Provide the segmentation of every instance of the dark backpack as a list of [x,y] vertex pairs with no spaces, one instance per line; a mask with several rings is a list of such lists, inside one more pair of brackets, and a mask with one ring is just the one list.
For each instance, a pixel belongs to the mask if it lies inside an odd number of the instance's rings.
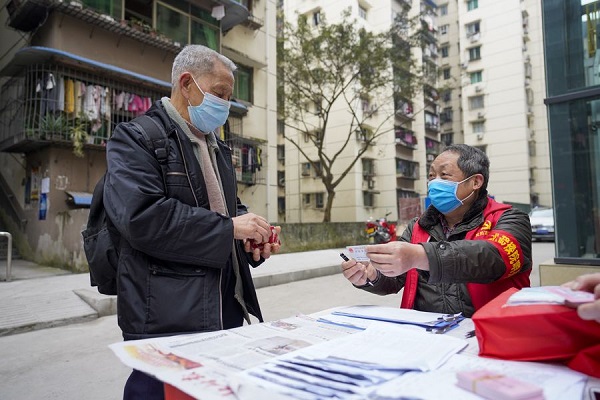
[[[84,244],[84,251],[89,265],[91,286],[97,286],[99,292],[108,295],[117,295],[117,272],[119,253],[120,234],[106,215],[103,202],[103,190],[106,177],[106,172],[97,183],[94,190],[86,229],[82,233]],[[169,142],[164,128],[153,119],[145,114],[130,121],[137,125],[154,153],[161,166],[163,181],[165,181]]]

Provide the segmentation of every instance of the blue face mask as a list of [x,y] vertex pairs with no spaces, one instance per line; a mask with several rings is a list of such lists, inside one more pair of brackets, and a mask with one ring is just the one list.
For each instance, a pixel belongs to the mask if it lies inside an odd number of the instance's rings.
[[461,200],[457,197],[456,193],[459,185],[472,177],[472,176],[458,182],[451,181],[440,179],[434,179],[428,182],[428,196],[430,199],[433,206],[444,215],[453,211],[463,204],[463,202],[471,196],[474,192],[474,191],[465,198]]
[[192,78],[197,87],[204,96],[202,103],[197,106],[192,106],[188,99],[189,106],[188,107],[189,116],[192,124],[202,132],[206,134],[213,131],[221,126],[225,124],[229,114],[230,102],[220,98],[210,93],[205,93],[199,86],[193,77]]

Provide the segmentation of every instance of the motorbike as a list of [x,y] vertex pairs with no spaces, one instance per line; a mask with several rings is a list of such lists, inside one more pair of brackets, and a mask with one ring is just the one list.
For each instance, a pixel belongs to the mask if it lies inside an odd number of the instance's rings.
[[373,243],[378,244],[386,243],[397,240],[396,224],[390,222],[386,219],[392,212],[388,212],[384,217],[378,219],[374,219],[371,217],[366,221],[365,228],[365,233],[369,240],[369,243]]

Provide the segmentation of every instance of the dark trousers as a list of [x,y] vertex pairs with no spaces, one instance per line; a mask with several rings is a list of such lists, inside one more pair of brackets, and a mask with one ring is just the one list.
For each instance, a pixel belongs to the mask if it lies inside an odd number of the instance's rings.
[[137,370],[133,370],[125,385],[123,400],[164,400],[164,389],[163,382]]

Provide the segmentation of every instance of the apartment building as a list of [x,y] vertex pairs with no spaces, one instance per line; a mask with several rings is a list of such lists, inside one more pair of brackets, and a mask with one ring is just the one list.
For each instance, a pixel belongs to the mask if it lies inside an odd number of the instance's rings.
[[2,219],[14,236],[32,250],[27,256],[43,262],[85,271],[86,264],[81,245],[81,231],[86,223],[94,185],[106,170],[105,145],[116,125],[144,112],[152,102],[170,94],[172,61],[181,48],[188,43],[206,45],[230,57],[238,66],[230,117],[220,136],[232,146],[240,196],[254,212],[264,215],[272,221],[277,221],[276,203],[268,201],[276,197],[276,172],[269,160],[276,160],[276,141],[275,6],[273,2],[248,0],[197,0],[193,1],[153,0],[8,0],[0,11],[1,26],[0,61],[0,198]]
[[547,113],[543,102],[546,96],[543,48],[541,8],[537,0],[480,1],[476,0],[438,0],[439,47],[441,100],[440,104],[441,140],[444,144],[463,143],[479,147],[487,153],[491,161],[489,192],[499,201],[514,204],[525,209],[535,205],[552,206],[552,198]]
[[[284,17],[292,24],[300,13],[316,28],[325,19],[329,24],[339,22],[343,10],[349,9],[357,24],[370,31],[381,32],[388,31],[397,15],[420,18],[419,26],[423,26],[423,47],[406,49],[417,61],[417,68],[423,68],[427,76],[427,82],[417,96],[410,98],[403,97],[399,90],[390,87],[384,98],[357,101],[354,110],[358,116],[368,114],[364,125],[350,141],[334,165],[333,175],[340,174],[364,145],[366,132],[377,127],[384,134],[367,150],[336,189],[331,216],[331,222],[345,222],[365,220],[371,216],[377,218],[388,214],[389,219],[405,222],[421,212],[426,188],[426,178],[429,165],[441,149],[437,81],[437,38],[436,5],[432,0],[389,0],[385,1],[347,0],[332,2],[313,0],[289,0],[281,5]],[[312,161],[316,155],[316,150],[309,141],[282,122],[279,126],[278,153],[279,164],[278,177],[279,190],[278,199],[280,220],[288,222],[319,222],[323,220],[323,209],[328,196],[318,172],[297,149],[283,138],[283,131],[296,142],[303,144],[303,150]],[[334,155],[348,135],[349,117],[347,105],[335,103],[330,114],[323,150]]]

